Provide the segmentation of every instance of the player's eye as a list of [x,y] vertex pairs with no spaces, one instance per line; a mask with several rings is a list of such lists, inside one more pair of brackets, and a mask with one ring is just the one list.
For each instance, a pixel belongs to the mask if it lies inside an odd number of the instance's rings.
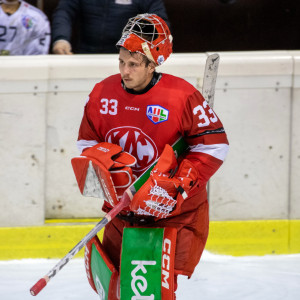
[[130,62],[129,65],[131,67],[138,67],[138,64],[134,62]]

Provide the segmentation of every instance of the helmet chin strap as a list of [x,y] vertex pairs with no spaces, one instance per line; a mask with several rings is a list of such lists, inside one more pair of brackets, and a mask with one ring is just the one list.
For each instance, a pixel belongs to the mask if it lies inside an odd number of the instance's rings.
[[21,1],[17,0],[13,1],[1,0],[1,3],[8,5],[15,5],[19,3]]

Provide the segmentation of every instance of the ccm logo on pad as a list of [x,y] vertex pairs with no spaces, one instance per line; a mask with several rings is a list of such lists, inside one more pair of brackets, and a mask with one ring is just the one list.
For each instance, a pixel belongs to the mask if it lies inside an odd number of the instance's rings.
[[171,240],[166,238],[163,243],[163,247],[162,266],[162,286],[167,289],[171,288],[170,287],[169,284],[169,280],[170,274],[169,276],[170,266],[170,258],[172,243],[171,245]]

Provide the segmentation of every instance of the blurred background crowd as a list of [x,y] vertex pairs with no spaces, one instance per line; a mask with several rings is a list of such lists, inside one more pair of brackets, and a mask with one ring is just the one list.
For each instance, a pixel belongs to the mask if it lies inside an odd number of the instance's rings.
[[[163,0],[29,0],[25,1],[44,13],[50,24],[51,34],[51,41],[49,41],[49,53],[60,54],[85,53],[116,53],[115,43],[121,34],[122,29],[129,18],[140,13],[156,13],[166,20],[170,26],[174,39],[174,52],[239,51],[270,50],[287,50],[300,49],[300,37],[298,33],[300,26],[299,12],[300,8],[300,2],[291,0]],[[1,4],[3,11],[11,17],[15,12],[11,13],[9,9],[9,5],[21,3],[17,0],[2,0]],[[9,28],[4,23],[4,18],[0,13],[0,47]],[[9,54],[2,45],[2,54]]]

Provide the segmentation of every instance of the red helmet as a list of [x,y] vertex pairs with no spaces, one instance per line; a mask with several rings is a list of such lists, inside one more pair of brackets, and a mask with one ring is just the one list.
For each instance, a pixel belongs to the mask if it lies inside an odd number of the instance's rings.
[[126,26],[124,27],[121,38],[116,45],[119,47],[123,47],[132,52],[139,52],[144,55],[146,55],[149,60],[153,61],[156,65],[160,65],[169,57],[172,52],[172,36],[168,27],[164,20],[158,16],[154,14],[141,14],[134,17],[130,18]]

